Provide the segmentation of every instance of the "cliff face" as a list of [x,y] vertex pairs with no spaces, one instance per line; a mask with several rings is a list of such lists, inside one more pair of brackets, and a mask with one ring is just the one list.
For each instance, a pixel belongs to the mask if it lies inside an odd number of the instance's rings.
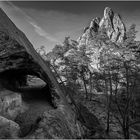
[[114,42],[120,43],[123,42],[123,38],[124,40],[126,29],[125,31],[125,26],[119,14],[113,12],[111,8],[107,7],[106,7],[104,11],[104,15],[102,19],[101,18],[101,21],[99,17],[94,18],[91,22],[89,26],[85,28],[83,35],[78,39],[79,45],[88,45],[90,44],[90,40],[91,40],[95,33],[99,31],[99,29],[105,28],[107,33],[108,37]]
[[[58,138],[75,138],[79,137],[79,130],[77,124],[75,123],[76,115],[72,108],[68,103],[66,97],[66,93],[61,87],[57,81],[53,73],[50,68],[49,64],[43,60],[35,50],[33,46],[22,31],[17,28],[16,26],[4,12],[0,7],[0,80],[0,119],[0,138],[16,138],[21,136],[17,136],[22,132],[22,126],[19,127],[14,121],[10,121],[7,119],[14,119],[21,115],[17,112],[19,112],[22,105],[22,97],[14,92],[18,90],[21,95],[20,90],[17,89],[20,87],[20,81],[24,80],[19,76],[35,75],[39,78],[43,80],[47,85],[54,86],[55,90],[51,95],[55,98],[57,109],[56,109],[52,109],[56,114],[54,117],[52,113],[50,116],[46,116],[45,118],[50,121],[50,118],[52,118],[52,122],[58,122],[58,125],[55,127],[53,123],[51,128],[51,123],[47,123],[50,125],[45,127],[50,129],[43,132],[45,133],[43,138],[50,138],[51,135],[51,139],[52,138],[56,138],[57,132],[59,133],[63,132],[62,135],[57,137]],[[65,126],[60,128],[56,132],[56,129],[62,122],[64,120],[63,124],[61,124]],[[15,136],[12,135],[12,129],[15,130]],[[59,116],[58,111],[61,115],[61,119],[58,120]],[[48,94],[46,88],[43,93]],[[42,138],[39,134],[37,138]],[[69,137],[66,137],[65,132],[68,136],[69,133]],[[36,128],[37,122],[34,127]],[[46,113],[49,110],[45,110]],[[46,133],[50,134],[49,136]],[[41,116],[41,120],[43,119]],[[27,129],[25,126],[25,130]],[[52,82],[51,80],[52,77]]]
[[[99,121],[94,129],[95,124],[98,120],[92,114],[88,113],[88,116],[84,115],[86,112],[82,114],[81,111],[83,112],[81,108],[85,108],[83,106],[79,106],[74,100],[71,95],[72,91],[71,92],[59,84],[54,74],[51,70],[49,63],[43,60],[38,53],[34,50],[33,46],[27,38],[25,34],[20,30],[15,25],[4,12],[0,7],[0,71],[0,138],[34,138],[53,139],[74,138],[72,139],[81,138],[86,136],[88,132],[96,132],[97,127],[101,128]],[[36,117],[38,113],[33,112],[33,108],[30,109],[30,103],[28,108],[25,103],[25,109],[24,111],[25,96],[30,93],[32,96],[32,92],[28,92],[23,95],[23,88],[29,88],[26,84],[26,77],[27,75],[35,76],[43,80],[46,84],[47,88],[45,87],[41,93],[37,97],[37,98],[41,97],[43,93],[47,95],[50,93],[51,99],[53,98],[54,103],[56,106],[50,110],[45,108],[46,109],[42,111],[39,107],[39,117],[34,119],[34,115]],[[95,122],[93,126],[90,122]],[[27,99],[31,101],[33,99],[29,98]],[[33,107],[37,111],[37,107]],[[93,121],[90,119],[88,118],[93,118]],[[34,92],[34,98],[35,96],[35,90]],[[22,89],[22,84],[24,86]]]
[[[104,30],[111,41],[116,43],[117,44],[122,43],[124,41],[126,32],[125,26],[119,14],[115,13],[114,13],[112,9],[108,7],[106,7],[104,11],[104,14],[102,18],[101,19],[98,17],[95,18],[91,21],[89,26],[84,29],[84,32],[81,37],[77,40],[79,44],[78,47],[79,49],[82,45],[86,45],[86,51],[92,53],[91,57],[90,55],[91,61],[91,66],[97,70],[98,70],[99,57],[101,50],[105,47],[102,43],[103,46],[98,46],[94,41],[95,34],[96,34],[103,29]],[[97,46],[99,47],[96,47]]]

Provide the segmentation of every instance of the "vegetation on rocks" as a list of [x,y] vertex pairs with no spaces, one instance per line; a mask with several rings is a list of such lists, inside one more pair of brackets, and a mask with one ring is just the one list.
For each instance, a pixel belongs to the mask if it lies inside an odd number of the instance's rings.
[[[139,94],[140,74],[139,75],[140,65],[139,59],[140,55],[140,42],[136,40],[136,35],[137,33],[135,24],[126,29],[124,24],[119,15],[115,13],[109,7],[105,8],[103,19],[96,18],[91,21],[89,27],[85,28],[83,35],[76,41],[69,39],[71,38],[66,36],[62,45],[57,45],[47,54],[44,47],[42,46],[37,50],[35,51],[32,45],[26,37],[12,22],[1,8],[0,11],[0,80],[0,138],[16,138],[69,139],[106,138],[140,138],[139,130],[140,126],[139,102],[140,98]],[[39,85],[36,81],[40,80],[43,84]]]
[[[133,134],[133,129],[136,128],[135,125],[139,126],[140,121],[139,114],[139,101],[138,103],[139,96],[138,89],[140,81],[139,76],[139,72],[140,42],[136,40],[136,26],[133,24],[127,29],[119,16],[113,12],[110,8],[106,8],[104,12],[104,16],[100,22],[96,17],[91,23],[89,27],[87,27],[84,33],[78,41],[71,40],[70,37],[66,37],[62,45],[56,45],[52,50],[52,51],[46,54],[45,51],[42,55],[45,60],[50,63],[50,65],[60,84],[64,85],[67,89],[72,91],[71,96],[77,101],[75,102],[80,102],[84,99],[86,103],[91,104],[93,102],[96,104],[102,104],[102,107],[98,107],[94,111],[91,109],[94,115],[100,109],[103,111],[105,119],[102,119],[104,124],[104,128],[107,136],[114,138],[115,134],[115,132],[113,137],[113,131],[119,127],[117,133],[119,138],[138,138],[140,134]],[[116,30],[117,26],[121,30]],[[114,26],[109,26],[110,24],[114,24]],[[98,113],[96,118],[99,118]],[[93,108],[94,105],[90,107]]]

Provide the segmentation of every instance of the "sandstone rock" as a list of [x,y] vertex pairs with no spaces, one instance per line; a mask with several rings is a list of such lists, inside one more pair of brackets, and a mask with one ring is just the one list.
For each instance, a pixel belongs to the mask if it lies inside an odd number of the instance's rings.
[[[2,31],[2,37],[3,35],[4,33],[4,40],[2,38],[2,42],[0,46],[0,64],[1,62],[0,69],[0,78],[2,77],[4,80],[9,82],[11,84],[4,84],[5,88],[9,89],[10,88],[5,86],[9,85],[7,86],[12,85],[12,87],[19,87],[22,80],[21,76],[33,75],[38,77],[39,78],[40,78],[50,86],[52,85],[56,88],[58,96],[60,97],[60,102],[66,104],[67,104],[64,93],[61,89],[59,84],[54,74],[51,70],[49,63],[44,61],[41,57],[36,51],[24,33],[16,27],[16,26],[10,19],[2,9],[0,7],[0,34]],[[19,84],[19,86],[14,86],[14,82]],[[17,45],[12,45],[12,44],[16,44]],[[5,44],[3,44],[3,40]]]
[[[21,76],[25,77],[23,76],[31,75],[36,76],[44,81],[50,87],[54,87],[55,94],[52,94],[56,97],[55,101],[57,108],[50,113],[47,113],[48,116],[45,117],[46,121],[46,126],[45,125],[41,126],[45,129],[43,129],[44,134],[40,133],[42,134],[36,138],[40,138],[44,137],[46,138],[50,136],[48,136],[44,135],[48,133],[53,138],[59,137],[62,138],[77,138],[78,133],[78,129],[76,123],[75,125],[76,115],[74,111],[73,111],[66,98],[66,91],[62,89],[50,67],[50,64],[42,59],[38,53],[35,50],[33,46],[27,38],[25,34],[16,27],[16,26],[9,18],[0,7],[0,32],[2,32],[2,37],[4,33],[4,38],[2,38],[2,41],[0,47],[0,79],[3,78],[0,82],[4,80],[7,83],[2,83],[2,86],[7,89],[14,90],[19,88],[22,80]],[[57,128],[54,128],[56,124]],[[45,130],[46,127],[48,130]],[[9,87],[9,85],[13,86]],[[13,89],[10,88],[14,87]],[[55,121],[55,123],[52,122]]]
[[0,115],[12,120],[14,120],[20,111],[22,111],[22,99],[20,94],[7,90],[4,90],[0,91]]
[[[67,118],[66,112],[62,112],[62,110],[51,110],[44,112],[44,113],[41,119],[41,120],[38,125],[36,130],[26,138],[34,138],[51,139],[67,139],[76,138],[80,137],[81,133],[80,127],[78,123],[73,127],[73,122],[69,122],[69,120]],[[78,128],[78,129],[76,128],[77,126]]]
[[92,55],[90,55],[91,62],[91,66],[97,70],[99,70],[98,63],[99,65],[99,57],[100,53],[104,47],[106,47],[103,43],[99,45],[98,42],[96,45],[96,42],[94,40],[95,35],[98,34],[103,28],[103,32],[104,30],[111,41],[116,43],[117,44],[122,43],[124,40],[126,32],[125,26],[119,14],[115,13],[114,13],[112,9],[108,7],[106,7],[104,11],[104,15],[102,19],[101,17],[101,21],[100,18],[94,18],[91,22],[89,26],[85,28],[84,32],[81,37],[77,40],[79,44],[78,47],[79,48],[84,45],[86,46],[86,53],[92,53]]
[[0,139],[5,138],[18,138],[19,129],[20,129],[19,125],[13,121],[12,120],[8,120],[8,119],[1,116],[0,117]]
[[119,14],[114,13],[111,8],[107,8],[109,7],[105,8],[104,12],[104,16],[101,21],[99,26],[100,26],[101,29],[103,27],[107,29],[107,33],[110,39],[114,42],[119,42],[117,43],[123,42],[125,35],[125,28],[124,24],[121,19]]
[[[50,68],[50,65],[42,59],[34,49],[32,45],[26,37],[23,32],[20,31],[11,21],[4,12],[0,8],[0,29],[2,37],[1,45],[0,50],[0,61],[1,65],[0,70],[0,75],[6,82],[9,81],[9,86],[14,80],[16,85],[16,80],[21,81],[21,77],[14,77],[20,75],[24,76],[29,75],[34,75],[40,78],[45,81],[49,85],[53,85],[58,96],[57,109],[46,111],[39,121],[36,122],[31,128],[30,133],[27,138],[60,138],[58,139],[67,138],[78,138],[82,136],[81,126],[77,122],[77,114],[74,110],[68,103],[66,96],[66,91],[62,90]],[[1,110],[9,116],[15,117],[16,111],[15,113],[16,106],[20,106],[20,97],[15,96],[13,97],[8,97],[14,95],[13,94],[6,96],[6,95],[2,98],[1,102],[2,106],[4,106]],[[84,40],[82,40],[88,44],[90,40],[94,35],[95,32],[98,32],[99,24],[99,19],[94,19],[91,23],[90,27],[86,30],[83,36]],[[86,126],[92,129],[92,127],[89,122],[85,120]],[[6,46],[2,44],[7,42]],[[12,137],[16,138],[13,135]],[[8,88],[3,86],[8,89]]]
[[101,18],[97,17],[91,21],[89,28],[94,30],[94,32],[97,32],[99,27],[100,19]]
[[[81,119],[81,116],[76,116],[78,117],[76,121],[74,122],[69,120],[67,115],[66,110],[59,109],[55,110],[51,110],[44,112],[43,116],[41,117],[41,121],[37,124],[36,124],[34,128],[26,138],[32,138],[37,139],[35,138],[50,139],[58,139],[83,138],[100,138],[103,136],[104,130],[100,124],[97,118],[97,117],[90,113],[86,107],[80,104],[78,104],[78,107],[81,113],[82,117]],[[73,113],[72,115],[74,115]]]
[[92,20],[90,24],[90,26],[85,29],[83,34],[77,41],[79,42],[79,46],[82,45],[89,45],[91,40],[94,36],[95,33],[98,32],[99,26],[100,18],[96,18]]
[[107,34],[110,39],[111,39],[112,34],[114,31],[113,25],[112,21],[114,16],[114,11],[113,13],[112,9],[107,7],[108,8],[105,8],[104,12],[104,16],[99,24],[100,28],[105,28],[107,30]]
[[123,41],[125,36],[125,32],[126,32],[125,26],[122,20],[119,15],[113,12],[111,8],[107,7],[106,7],[104,11],[104,15],[102,19],[100,21],[100,18],[94,18],[91,22],[89,26],[90,27],[87,27],[84,31],[83,35],[78,39],[79,45],[79,46],[84,44],[85,45],[89,45],[90,43],[90,42],[94,36],[95,33],[98,32],[99,29],[105,28],[108,36],[112,41],[119,43]]
[[120,15],[116,14],[114,14],[113,23],[114,27],[114,31],[112,37],[112,41],[115,41],[113,42],[117,41],[118,43],[123,42],[125,35],[126,30],[124,24],[121,19]]

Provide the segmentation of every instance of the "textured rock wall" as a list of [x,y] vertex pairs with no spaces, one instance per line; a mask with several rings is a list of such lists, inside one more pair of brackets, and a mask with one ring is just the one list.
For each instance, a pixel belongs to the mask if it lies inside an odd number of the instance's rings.
[[[62,89],[57,80],[55,76],[52,72],[49,64],[43,60],[35,50],[33,46],[22,31],[20,31],[4,12],[1,8],[0,11],[0,30],[1,34],[0,47],[0,76],[4,74],[5,74],[4,79],[7,80],[6,76],[7,78],[8,76],[8,80],[15,77],[15,76],[22,75],[24,76],[29,75],[34,75],[40,78],[45,81],[49,86],[53,85],[57,99],[56,104],[58,109],[54,109],[50,116],[52,116],[46,118],[50,121],[44,126],[49,129],[44,131],[49,134],[51,130],[52,138],[56,138],[58,138],[54,136],[52,135],[56,135],[60,133],[60,137],[58,137],[59,138],[77,138],[78,128],[77,124],[75,123],[76,119],[76,113],[73,111],[66,98],[66,91],[62,90]],[[21,103],[21,97],[13,93],[9,95],[2,96],[1,105],[1,110],[0,115],[3,114],[6,116],[12,117],[12,118],[16,116],[16,112]],[[10,83],[12,84],[15,79],[12,79]],[[10,45],[5,45],[2,43],[7,43]],[[59,126],[58,129],[54,126],[56,125]],[[57,123],[53,123],[54,120]],[[48,126],[52,123],[52,126]],[[34,125],[33,128],[37,128]],[[42,138],[40,135],[38,138]],[[45,138],[50,138],[46,136],[45,136]],[[16,43],[17,45],[14,44]]]
[[96,32],[98,32],[99,29],[105,28],[107,32],[108,37],[113,41],[118,43],[123,42],[125,36],[125,32],[126,32],[125,26],[119,14],[113,12],[111,8],[107,7],[106,7],[104,11],[104,15],[102,19],[100,21],[100,18],[94,18],[91,22],[89,26],[90,27],[85,28],[83,35],[78,39],[79,45],[85,44],[83,45],[89,45],[91,40]]
[[22,99],[20,94],[12,92],[12,91],[7,90],[3,90],[1,91],[0,92],[0,115],[1,115],[9,119],[14,120],[18,114],[22,111]]
[[0,139],[13,138],[18,138],[18,135],[20,128],[18,124],[11,120],[8,120],[8,119],[1,116],[0,117]]

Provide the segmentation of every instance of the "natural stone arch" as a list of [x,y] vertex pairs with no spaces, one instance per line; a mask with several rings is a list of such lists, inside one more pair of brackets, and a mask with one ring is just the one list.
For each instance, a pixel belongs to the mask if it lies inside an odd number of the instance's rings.
[[[62,89],[51,70],[51,69],[48,62],[44,61],[41,57],[35,50],[32,45],[23,32],[19,30],[4,12],[1,8],[0,11],[0,61],[0,78],[4,79],[6,81],[7,77],[8,79],[8,74],[14,78],[12,75],[18,71],[23,77],[29,74],[34,75],[35,75],[50,85],[54,87],[57,99],[56,102],[57,109],[53,110],[49,112],[50,116],[46,116],[49,122],[50,118],[54,123],[54,120],[60,119],[60,121],[55,123],[59,123],[63,122],[62,124],[67,127],[70,139],[71,138],[77,138],[79,134],[78,127],[80,127],[76,123],[76,113],[72,108],[68,102],[65,88]],[[62,132],[67,130],[61,130],[57,129]],[[18,77],[18,75],[16,79],[20,79]],[[59,113],[61,114],[59,117]],[[46,123],[44,127],[46,127]],[[54,116],[51,115],[55,114]]]
[[[67,138],[73,138],[73,139],[81,137],[84,135],[84,131],[81,126],[82,123],[86,128],[91,129],[93,129],[94,125],[89,125],[90,121],[88,121],[89,116],[92,116],[92,120],[95,120],[92,114],[91,113],[86,116],[85,116],[81,112],[81,105],[78,105],[72,97],[70,93],[74,91],[66,90],[65,86],[62,88],[54,75],[51,70],[49,63],[43,60],[40,55],[36,52],[33,46],[22,31],[20,31],[8,17],[1,8],[0,10],[0,79],[3,83],[3,81],[8,81],[12,79],[14,80],[12,81],[18,81],[22,79],[26,81],[26,75],[34,75],[40,78],[49,85],[53,87],[54,87],[55,91],[56,100],[55,101],[57,108],[49,111],[46,111],[42,117],[37,123],[39,131],[42,135],[42,132],[40,132],[40,128],[42,129],[43,128],[44,133],[43,138],[60,138],[58,139]],[[38,131],[34,131],[34,134],[30,137],[27,138],[38,138]],[[3,84],[5,85],[1,84],[6,88],[5,84]]]

